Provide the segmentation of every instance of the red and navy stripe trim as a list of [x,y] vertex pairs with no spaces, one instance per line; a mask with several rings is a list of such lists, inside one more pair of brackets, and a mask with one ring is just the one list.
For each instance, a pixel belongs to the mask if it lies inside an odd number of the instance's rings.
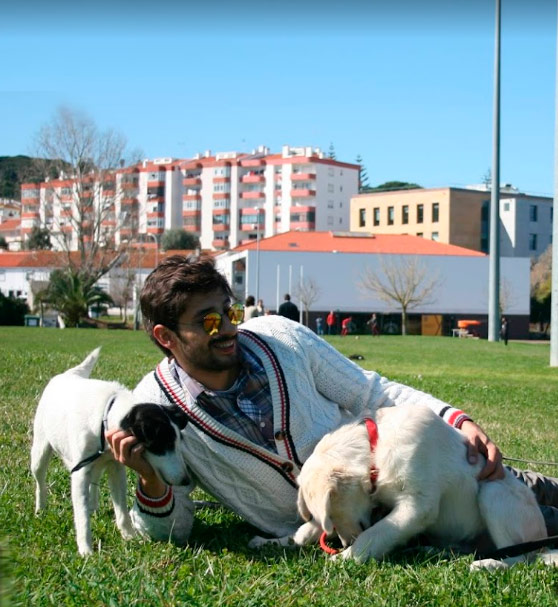
[[187,406],[178,395],[164,376],[164,372],[159,365],[155,371],[155,378],[167,398],[181,408],[195,426],[205,433],[210,435],[213,439],[222,444],[232,447],[249,454],[255,457],[264,463],[270,466],[285,478],[293,487],[297,487],[296,481],[294,475],[290,472],[283,469],[282,463],[274,460],[271,456],[259,451],[255,451],[244,444],[232,438],[226,436],[212,427],[199,417],[191,410]]

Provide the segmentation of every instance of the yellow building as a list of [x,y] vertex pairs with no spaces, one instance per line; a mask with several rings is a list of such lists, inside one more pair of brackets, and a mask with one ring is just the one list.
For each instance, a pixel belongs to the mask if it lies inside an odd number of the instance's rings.
[[363,232],[389,234],[408,234],[484,252],[488,252],[490,192],[449,187],[440,188],[400,190],[360,194],[352,197],[350,204],[350,231]]

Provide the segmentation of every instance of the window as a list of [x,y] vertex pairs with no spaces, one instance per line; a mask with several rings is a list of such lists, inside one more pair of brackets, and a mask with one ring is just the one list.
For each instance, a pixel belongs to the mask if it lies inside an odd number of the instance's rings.
[[366,223],[366,209],[362,208],[360,209],[359,210],[359,227],[364,227]]
[[437,242],[438,240],[439,242],[439,234],[436,230],[436,232],[432,232],[431,237],[432,240]]
[[334,222],[334,218],[332,216],[328,216],[327,219],[327,225],[329,226],[333,226]]
[[416,232],[416,236],[419,237],[423,237],[423,233],[421,232],[417,233]]
[[530,234],[529,237],[529,250],[532,251],[536,251],[537,249],[537,234]]
[[439,203],[435,202],[436,203],[432,203],[432,222],[438,222],[439,220]]
[[530,205],[529,212],[529,218],[531,222],[537,222],[538,213],[537,212],[538,209],[536,205]]
[[409,220],[409,207],[406,205],[405,204],[402,208],[402,224],[408,224]]
[[332,184],[328,184],[328,191],[329,193],[333,193],[334,191],[334,185]]
[[508,212],[510,209],[510,203],[508,202],[504,202],[503,206],[503,210],[504,212]]
[[388,217],[387,221],[388,225],[393,225],[394,223],[394,208],[395,207],[391,206],[389,207],[388,208]]
[[332,200],[328,200],[327,208],[333,209],[334,207],[334,201]]
[[376,226],[380,225],[380,208],[374,208],[373,211],[373,225]]
[[423,204],[419,204],[418,206],[417,204],[417,223],[423,223],[424,217],[424,206]]

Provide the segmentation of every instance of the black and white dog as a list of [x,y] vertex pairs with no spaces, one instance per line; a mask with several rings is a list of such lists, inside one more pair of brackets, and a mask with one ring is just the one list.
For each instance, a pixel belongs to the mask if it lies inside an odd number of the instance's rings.
[[180,430],[186,425],[186,416],[181,410],[153,404],[134,404],[132,393],[119,383],[88,378],[99,356],[100,348],[97,348],[79,365],[51,379],[41,397],[34,420],[34,433],[31,454],[31,469],[36,482],[36,513],[46,506],[46,480],[48,463],[54,450],[71,472],[71,491],[78,548],[80,555],[92,554],[90,513],[98,507],[98,484],[102,474],[106,469],[115,512],[117,525],[125,539],[133,537],[135,533],[126,504],[126,473],[123,465],[115,461],[105,441],[105,431],[118,427],[132,432],[145,447],[144,456],[151,464],[161,479],[168,484],[183,485],[191,482],[183,455]]

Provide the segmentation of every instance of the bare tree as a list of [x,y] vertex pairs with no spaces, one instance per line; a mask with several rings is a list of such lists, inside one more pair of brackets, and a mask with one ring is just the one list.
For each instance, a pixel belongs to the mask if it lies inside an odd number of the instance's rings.
[[309,311],[312,305],[319,297],[321,291],[315,280],[309,277],[303,279],[302,282],[297,285],[293,288],[293,294],[300,302],[304,310],[305,320],[306,326],[309,326]]
[[117,202],[121,196],[119,181],[116,177],[116,169],[126,163],[126,141],[123,136],[111,130],[101,131],[88,116],[67,108],[59,108],[52,120],[41,128],[36,138],[36,169],[47,184],[42,221],[49,230],[55,248],[66,252],[68,269],[94,282],[109,271],[121,257],[126,245],[117,241],[117,235],[126,217],[118,213]]
[[506,278],[502,278],[500,282],[499,299],[499,308],[500,316],[504,315],[509,313],[509,307],[513,304],[515,300],[514,291],[512,284]]
[[360,289],[366,293],[373,293],[377,298],[390,304],[397,304],[401,310],[402,318],[402,334],[407,335],[407,311],[421,304],[431,303],[439,283],[438,275],[432,277],[428,268],[417,257],[401,257],[397,260],[390,260],[380,257],[381,272],[375,272],[367,266],[361,276],[359,283]]

